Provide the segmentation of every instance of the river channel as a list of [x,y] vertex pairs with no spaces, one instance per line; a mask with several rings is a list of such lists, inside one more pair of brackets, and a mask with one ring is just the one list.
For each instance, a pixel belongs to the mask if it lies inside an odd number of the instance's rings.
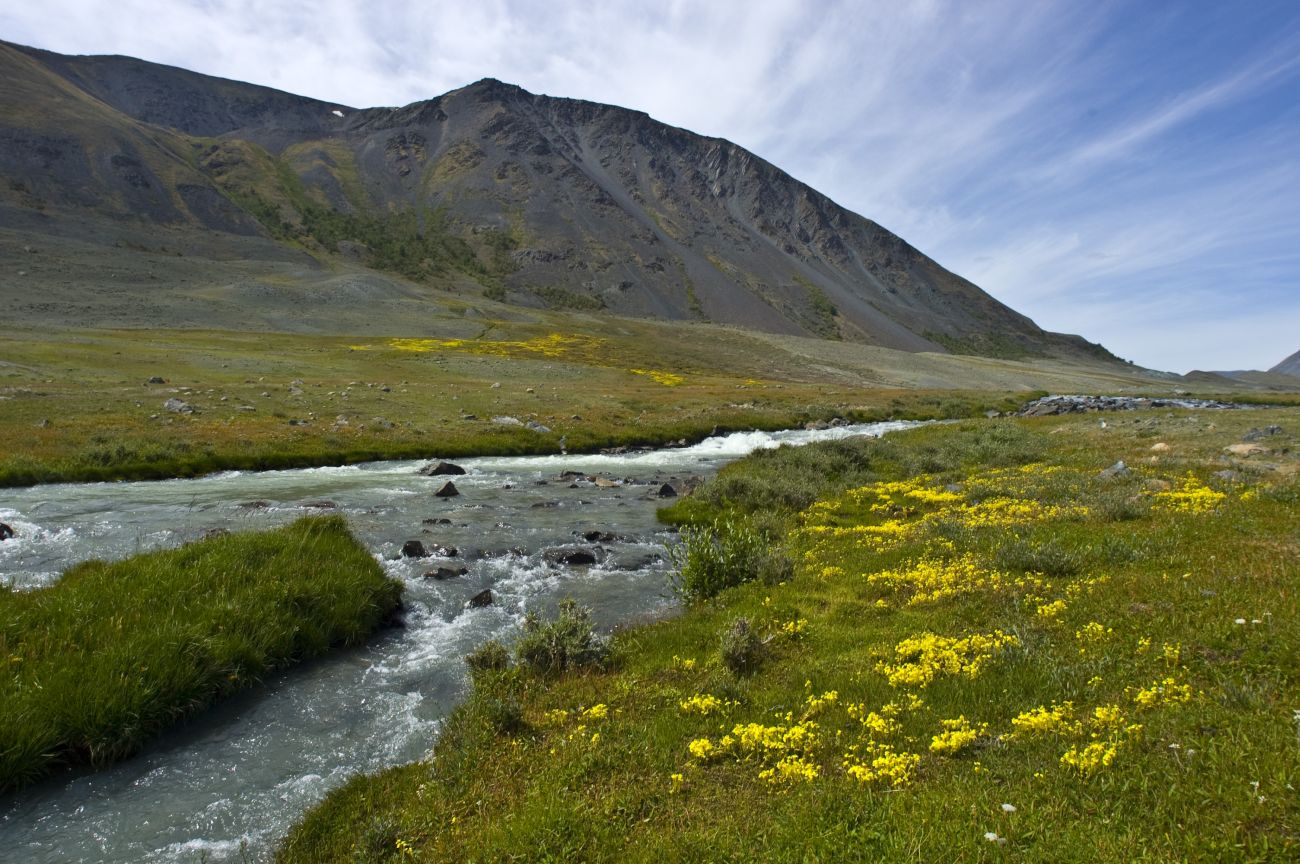
[[[602,628],[669,614],[675,606],[662,553],[673,536],[655,521],[661,484],[711,475],[722,465],[759,448],[884,433],[916,424],[889,422],[807,431],[738,433],[710,438],[694,446],[622,455],[582,455],[460,460],[468,474],[452,478],[462,494],[442,500],[431,493],[447,478],[420,476],[421,462],[403,461],[261,473],[229,472],[196,479],[129,483],[65,484],[0,491],[0,520],[16,528],[17,536],[0,544],[0,580],[21,590],[49,585],[73,563],[92,558],[115,559],[196,539],[212,529],[247,530],[276,526],[312,512],[342,512],[356,536],[405,587],[405,628],[387,631],[366,645],[292,671],[218,706],[114,768],[100,772],[69,774],[0,800],[0,862],[178,862],[262,861],[306,808],[348,778],[426,756],[446,715],[465,688],[464,655],[489,638],[511,639],[527,609],[549,610],[566,595],[592,608]],[[599,547],[596,566],[574,567],[548,565],[545,550],[572,545]],[[402,558],[401,545],[411,539],[457,548],[454,560]],[[422,575],[439,564],[465,564],[467,575],[437,582]],[[468,609],[467,600],[488,587],[495,599],[487,608]],[[588,542],[586,532],[602,532],[615,538]]]

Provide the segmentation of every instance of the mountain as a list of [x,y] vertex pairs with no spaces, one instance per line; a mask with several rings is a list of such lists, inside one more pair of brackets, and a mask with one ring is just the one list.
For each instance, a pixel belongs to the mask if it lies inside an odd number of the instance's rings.
[[1270,369],[1270,372],[1290,375],[1300,377],[1300,352],[1299,350]]
[[[1105,350],[1078,337],[1048,333],[874,222],[858,216],[736,144],[671,127],[630,109],[536,94],[490,79],[405,107],[356,109],[120,56],[72,57],[0,42],[0,212],[21,238],[59,237],[164,255],[181,246],[219,260],[288,262],[329,273],[353,266],[401,278],[383,285],[415,285],[527,307],[733,324],[774,333],[848,340],[907,350],[1022,356],[1029,354],[1110,358]],[[152,248],[150,237],[166,237],[170,245]]]

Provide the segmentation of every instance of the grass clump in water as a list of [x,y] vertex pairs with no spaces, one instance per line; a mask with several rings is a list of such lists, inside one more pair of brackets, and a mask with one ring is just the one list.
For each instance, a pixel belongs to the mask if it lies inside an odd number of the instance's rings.
[[114,563],[91,561],[70,568],[54,586],[30,591],[0,591],[0,654],[7,674],[0,678],[0,789],[16,789],[67,765],[102,767],[134,753],[159,732],[274,671],[321,654],[333,646],[360,643],[400,607],[401,584],[389,578],[349,532],[343,517],[309,517],[273,531],[216,536],[176,549],[142,554]]

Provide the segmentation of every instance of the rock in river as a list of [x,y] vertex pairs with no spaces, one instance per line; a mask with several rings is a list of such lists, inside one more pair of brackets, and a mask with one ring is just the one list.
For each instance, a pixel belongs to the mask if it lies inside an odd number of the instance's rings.
[[8,540],[15,536],[15,531],[11,526],[5,523],[0,523],[0,541]]
[[463,475],[467,473],[464,468],[453,463],[445,461],[439,461],[435,463],[429,463],[420,468],[418,473],[425,476]]
[[442,581],[463,576],[468,573],[468,568],[462,565],[454,565],[452,566],[443,566],[424,573],[422,578]]
[[420,558],[427,557],[427,552],[422,542],[418,540],[408,540],[402,546],[401,553],[403,557],[414,558]]
[[433,494],[437,497],[444,498],[455,497],[459,495],[459,491],[452,481],[447,481]]
[[480,608],[492,605],[493,601],[493,596],[490,589],[486,589],[473,596],[468,602],[469,608]]
[[598,558],[595,550],[583,547],[570,546],[546,550],[543,557],[551,566],[588,566],[597,563]]

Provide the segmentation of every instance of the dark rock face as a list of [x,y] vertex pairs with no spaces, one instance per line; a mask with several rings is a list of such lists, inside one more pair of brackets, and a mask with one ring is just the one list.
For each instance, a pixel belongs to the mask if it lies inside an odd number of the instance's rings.
[[428,556],[428,552],[422,542],[418,540],[408,540],[402,546],[401,553],[403,557],[412,558],[423,558]]
[[660,498],[674,498],[678,496],[677,490],[670,483],[665,483],[660,486],[655,495]]
[[[509,301],[674,320],[704,319],[777,333],[856,340],[907,350],[944,351],[991,338],[1029,350],[1071,354],[1092,353],[1080,339],[1049,334],[875,223],[844,208],[740,146],[665,125],[636,110],[540,95],[490,79],[406,107],[359,110],[124,57],[72,57],[0,42],[0,177],[23,178],[25,193],[42,202],[94,214],[273,239],[280,228],[233,203],[252,191],[287,208],[285,218],[300,216],[283,178],[342,213],[402,214],[437,204],[470,246],[518,218],[528,247],[508,249],[500,280]],[[382,267],[347,237],[330,248]],[[34,102],[50,109],[37,125],[25,108]],[[344,191],[349,185],[367,189],[367,201],[352,201]],[[524,425],[544,435],[548,429],[536,419]],[[466,269],[447,278],[475,277]]]
[[434,493],[435,497],[443,498],[447,498],[459,496],[460,492],[452,481],[447,481],[440,486]]
[[481,608],[492,605],[494,601],[493,595],[490,589],[486,589],[476,594],[469,600],[467,604],[469,608]]
[[450,475],[455,476],[467,474],[466,470],[462,467],[446,461],[440,461],[428,464],[420,468],[418,473],[424,476],[439,476]]
[[15,531],[11,526],[5,523],[0,523],[0,541],[9,540],[15,536]]

